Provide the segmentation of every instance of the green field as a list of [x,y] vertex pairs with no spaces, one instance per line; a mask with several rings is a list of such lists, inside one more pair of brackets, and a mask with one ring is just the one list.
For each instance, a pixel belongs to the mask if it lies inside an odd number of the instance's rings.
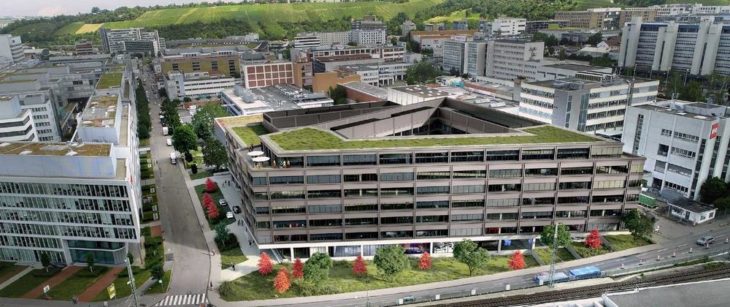
[[480,19],[479,14],[473,13],[468,10],[458,10],[460,11],[455,11],[450,14],[446,16],[437,16],[429,19],[425,22],[434,23],[442,23],[440,22],[448,23],[456,21],[461,21],[465,19],[472,21],[479,21]]

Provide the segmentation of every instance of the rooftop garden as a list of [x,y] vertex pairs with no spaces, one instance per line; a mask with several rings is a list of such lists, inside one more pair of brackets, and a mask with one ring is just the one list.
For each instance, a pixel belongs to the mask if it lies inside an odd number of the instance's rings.
[[258,145],[261,143],[259,137],[260,135],[267,134],[268,130],[262,125],[258,124],[258,125],[251,126],[233,127],[233,131],[243,140],[246,145]]
[[96,87],[98,89],[107,89],[116,86],[120,86],[123,74],[121,73],[123,72],[109,72],[102,75]]
[[586,135],[546,125],[537,127],[526,128],[520,130],[533,135],[511,135],[477,136],[461,135],[453,137],[431,136],[425,136],[418,138],[398,138],[363,140],[344,140],[338,137],[331,132],[313,128],[303,128],[270,135],[270,139],[276,143],[284,150],[316,150],[382,148],[420,147],[441,146],[484,145],[517,144],[540,143],[565,143],[594,142],[600,139]]

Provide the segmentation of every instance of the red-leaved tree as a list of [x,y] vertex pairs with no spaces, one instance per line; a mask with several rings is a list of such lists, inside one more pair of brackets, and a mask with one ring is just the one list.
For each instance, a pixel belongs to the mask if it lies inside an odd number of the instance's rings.
[[260,257],[258,264],[258,272],[263,276],[270,274],[273,270],[273,265],[271,260],[269,256],[265,252],[261,252]]
[[430,254],[428,252],[424,252],[420,257],[418,265],[419,269],[423,270],[427,270],[431,268],[432,263]]
[[205,184],[205,188],[206,192],[214,192],[217,190],[217,186],[215,182],[209,178],[207,178]]
[[586,238],[585,241],[586,246],[592,249],[597,249],[601,248],[601,238],[598,229],[594,228]]
[[293,265],[293,269],[292,274],[294,278],[299,279],[303,278],[303,264],[300,258],[296,258],[296,259]]
[[204,193],[203,198],[203,207],[207,209],[209,207],[212,205],[214,205],[214,200],[210,194],[206,193]]
[[273,285],[276,292],[280,294],[286,292],[290,287],[290,282],[288,274],[286,268],[282,267],[277,274],[273,282]]
[[523,254],[518,250],[513,253],[509,261],[509,266],[512,270],[516,270],[523,269],[525,266],[525,262]]
[[219,211],[217,205],[213,204],[212,204],[207,207],[207,213],[209,218],[211,219],[215,219],[219,217]]
[[355,261],[352,268],[353,274],[357,276],[363,276],[367,274],[367,267],[365,262],[362,256],[358,256]]

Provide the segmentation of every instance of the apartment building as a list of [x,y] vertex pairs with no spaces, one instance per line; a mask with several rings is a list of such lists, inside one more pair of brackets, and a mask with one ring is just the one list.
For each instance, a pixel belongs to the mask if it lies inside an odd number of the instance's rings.
[[514,36],[519,35],[525,32],[527,20],[524,18],[515,18],[501,17],[493,20],[491,24],[491,34],[499,36]]
[[294,79],[293,75],[294,71],[292,62],[274,62],[272,63],[258,64],[242,65],[242,82],[245,88],[256,88],[270,86],[280,84],[294,84]]
[[555,13],[554,19],[559,20],[564,20],[568,21],[568,26],[571,27],[604,30],[615,30],[621,27],[618,22],[622,8],[595,8],[593,9],[588,9],[584,11],[559,11]]
[[20,62],[25,59],[24,58],[22,41],[20,36],[14,36],[10,34],[0,34],[0,63],[12,64]]
[[726,181],[730,179],[728,172],[730,157],[728,153],[728,144],[730,140],[730,126],[728,120],[726,106],[682,101],[664,101],[660,103],[628,107],[626,111],[623,139],[623,151],[645,157],[644,170],[652,175],[647,185],[657,190],[673,192],[687,198],[698,200],[700,188],[707,178],[716,176]]
[[618,62],[619,67],[627,68],[632,67],[641,71],[658,71],[665,72],[672,71],[687,72],[693,75],[709,75],[715,72],[725,75],[730,75],[730,24],[714,23],[710,20],[704,20],[698,23],[690,24],[683,24],[672,21],[667,23],[660,22],[646,23],[639,18],[635,18],[623,27]]
[[232,51],[218,51],[210,53],[184,53],[177,55],[167,55],[161,58],[160,62],[162,74],[167,75],[171,72],[175,71],[183,74],[205,72],[212,76],[240,77],[241,56],[237,53]]
[[542,65],[544,50],[544,42],[532,42],[521,40],[511,40],[501,39],[501,40],[488,41],[486,55],[486,77],[508,80],[514,80],[520,78],[531,80],[536,73],[538,68]]
[[[506,245],[531,246],[544,228],[560,222],[575,232],[585,232],[595,228],[604,231],[619,230],[622,212],[637,208],[644,158],[622,153],[620,143],[551,126],[503,112],[449,99],[438,99],[405,106],[382,102],[336,106],[327,108],[270,112],[261,117],[217,118],[218,134],[225,137],[234,182],[241,187],[246,228],[260,249],[273,250],[288,259],[305,258],[318,251],[337,257],[373,256],[379,247],[399,244],[412,253],[430,252],[435,256],[448,255],[454,242],[469,239],[492,251],[499,251]],[[261,143],[253,149],[263,151],[269,162],[257,163],[248,155],[250,146],[238,135],[250,129],[253,124],[272,132],[259,136]]]
[[620,135],[624,125],[624,114],[628,106],[646,104],[655,102],[658,91],[659,81],[633,81],[620,78],[614,75],[588,72],[577,73],[574,78],[555,80],[531,82],[522,82],[519,106],[519,114],[527,118],[582,132],[610,135]]
[[104,52],[113,54],[128,53],[130,54],[137,53],[150,55],[155,57],[165,49],[164,39],[161,39],[157,31],[145,31],[141,28],[111,29],[101,28],[99,31],[102,43],[102,48]]
[[238,82],[236,78],[232,77],[227,77],[220,75],[212,76],[206,72],[181,73],[176,71],[170,71],[166,77],[165,89],[166,88],[169,99],[183,99],[187,97],[200,97],[204,98],[209,97],[217,97],[223,91],[234,87]]
[[38,134],[36,130],[31,111],[28,109],[23,109],[17,96],[0,96],[0,142],[27,141],[38,141]]
[[294,38],[293,45],[294,48],[300,48],[298,49],[307,48],[318,47],[322,45],[320,38],[312,33],[300,33]]
[[[4,142],[0,144],[0,213],[0,260],[22,263],[39,263],[42,254],[48,254],[52,263],[64,265],[84,262],[87,254],[92,253],[97,264],[122,265],[130,252],[136,258],[140,258],[140,224],[141,194],[136,132],[136,114],[133,97],[125,97],[120,87],[98,90],[79,117],[79,124],[75,140],[69,143],[43,142]],[[127,87],[131,88],[133,80],[130,69],[123,79]]]

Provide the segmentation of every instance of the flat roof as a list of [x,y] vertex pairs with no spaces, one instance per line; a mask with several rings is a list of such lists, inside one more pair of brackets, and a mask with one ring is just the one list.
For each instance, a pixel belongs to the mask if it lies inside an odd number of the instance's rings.
[[391,87],[390,89],[397,91],[403,92],[414,95],[424,98],[433,98],[444,97],[449,95],[449,93],[433,88],[423,85],[411,85],[413,86],[395,87]]
[[358,81],[348,82],[349,83],[340,84],[341,86],[370,95],[376,97],[383,99],[387,99],[387,89],[371,85],[370,84]]
[[710,211],[716,209],[712,206],[696,201],[684,198],[679,198],[672,201],[668,202],[670,206],[671,205],[679,207],[692,212],[699,213]]
[[567,63],[558,63],[560,64],[555,64],[543,65],[543,67],[569,70],[578,71],[590,71],[598,69],[602,69],[606,67],[600,67],[588,65],[583,65]]
[[113,87],[120,86],[122,81],[123,73],[120,71],[116,70],[114,71],[110,71],[105,73],[101,75],[100,79],[97,84],[96,89],[107,89]]
[[91,143],[84,143],[80,144],[76,143],[55,143],[33,142],[4,142],[0,144],[0,155],[23,155],[46,156],[109,156],[111,151],[111,144]]
[[607,299],[621,307],[638,306],[672,306],[695,307],[726,307],[730,301],[730,291],[726,290],[730,288],[730,279],[725,279],[679,284],[649,288],[638,289],[633,291],[619,293],[607,294]]
[[[714,121],[717,119],[712,116],[707,116],[699,114],[688,112],[686,110],[671,108],[670,105],[644,104],[646,105],[630,106],[631,107],[647,110],[669,114],[682,117],[705,121]],[[691,106],[695,104],[689,104]]]
[[92,96],[89,103],[83,111],[81,117],[82,122],[79,125],[90,127],[100,127],[113,126],[117,110],[117,106],[118,96],[114,95],[108,95],[104,96]]

